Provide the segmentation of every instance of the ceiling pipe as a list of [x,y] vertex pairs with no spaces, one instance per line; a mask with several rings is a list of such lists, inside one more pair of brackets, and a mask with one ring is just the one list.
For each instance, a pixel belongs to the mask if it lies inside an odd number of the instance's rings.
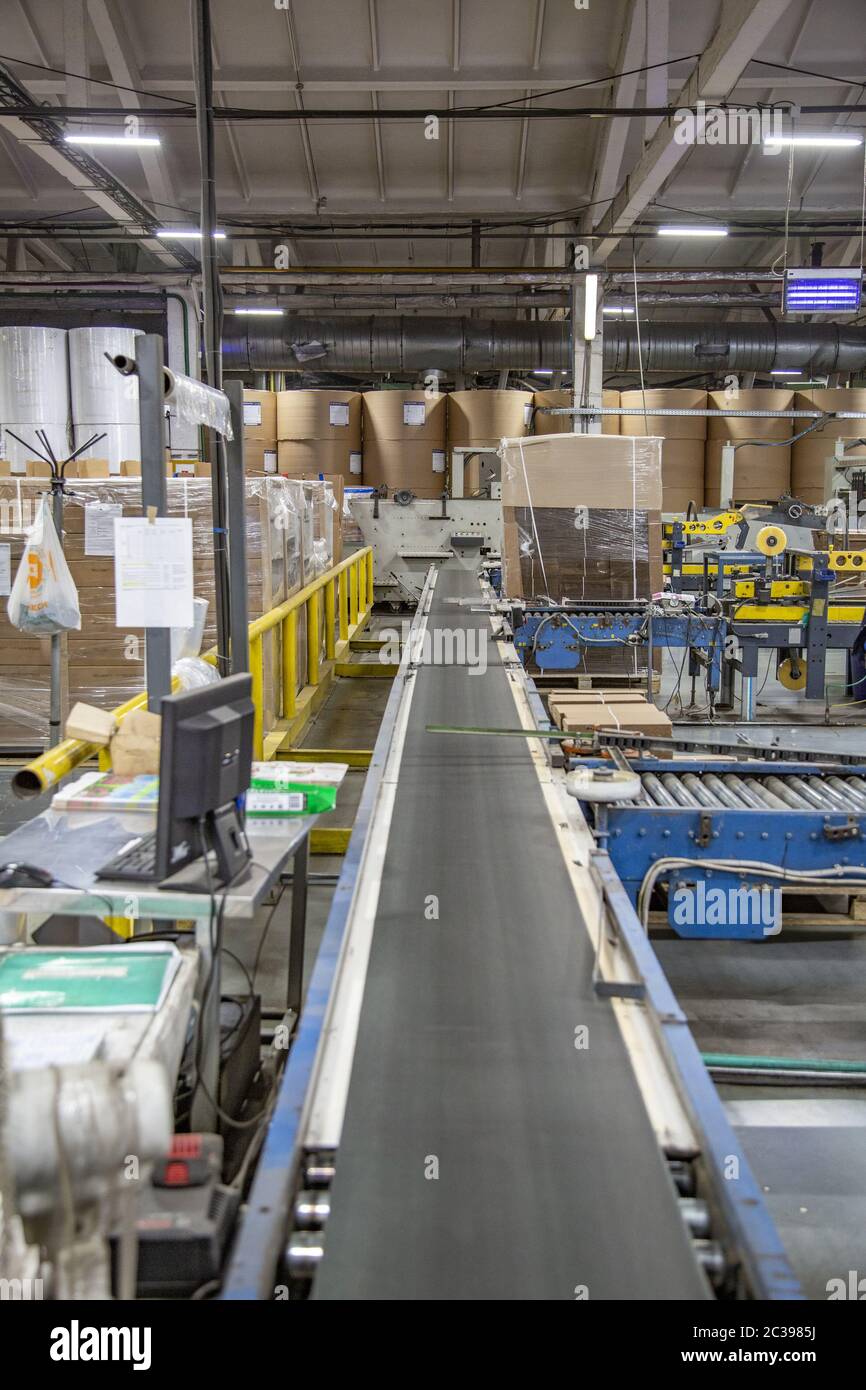
[[[565,370],[570,366],[570,325],[568,321],[523,321],[385,316],[302,317],[296,315],[274,320],[225,320],[222,352],[226,369],[235,372],[314,370],[363,373],[421,371],[432,365],[451,372]],[[610,372],[638,372],[641,362],[645,371],[769,371],[775,366],[824,373],[861,371],[866,367],[866,329],[827,324],[666,322],[646,321],[641,324],[639,355],[635,324],[610,321],[604,329],[604,367]]]

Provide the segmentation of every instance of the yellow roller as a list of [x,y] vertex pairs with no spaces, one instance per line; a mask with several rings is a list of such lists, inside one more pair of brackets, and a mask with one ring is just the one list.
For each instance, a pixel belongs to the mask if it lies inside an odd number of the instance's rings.
[[791,690],[802,690],[806,684],[806,674],[805,663],[801,660],[797,661],[796,668],[790,658],[786,658],[778,667],[778,679],[785,688]]
[[759,551],[765,555],[772,556],[780,554],[785,551],[787,543],[787,537],[785,532],[781,527],[769,525],[762,528],[758,533],[756,540],[756,545]]

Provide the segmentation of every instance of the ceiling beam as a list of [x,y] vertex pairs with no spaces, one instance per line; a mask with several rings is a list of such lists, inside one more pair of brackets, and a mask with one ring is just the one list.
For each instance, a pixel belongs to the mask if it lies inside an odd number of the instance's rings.
[[[304,100],[301,92],[300,59],[292,5],[292,0],[286,0],[283,10],[289,41],[291,60],[295,75],[294,90],[294,98],[297,109],[302,113],[304,109]],[[321,195],[310,138],[308,123],[302,119],[298,124],[307,175],[310,197],[317,209],[321,203]],[[281,86],[285,90],[285,80]]]
[[[131,46],[120,15],[113,0],[88,0],[88,14],[104,54],[112,80],[124,87],[141,87],[142,80],[132,55]],[[169,221],[178,201],[161,151],[141,149],[139,153],[144,176],[151,199],[155,205],[165,207],[166,213],[162,220]],[[118,99],[125,110],[133,112],[143,104],[137,92],[118,90]]]
[[[529,122],[525,117],[521,124],[517,171],[515,183],[515,199],[522,200],[528,146]],[[536,0],[532,54],[532,71],[538,71],[540,64],[546,6],[546,0]],[[524,105],[529,108],[531,93],[529,89],[524,89]]]
[[[724,99],[731,93],[744,69],[790,5],[791,0],[725,0],[714,36],[675,101],[675,106],[694,108],[700,99],[710,103]],[[612,253],[692,147],[676,140],[674,119],[670,117],[664,119],[638,162],[597,226],[605,238],[595,249],[602,261]]]
[[[588,231],[601,220],[620,185],[622,164],[631,121],[626,119],[602,121],[590,201],[593,205],[584,216],[583,230]],[[627,74],[616,79],[611,88],[609,105],[634,105],[638,82],[636,70],[642,63],[646,45],[645,0],[630,0],[619,42],[615,67],[616,72]]]
[[[645,75],[645,105],[656,106],[667,104],[669,85],[668,68],[658,64],[666,64],[670,57],[669,38],[669,0],[646,0],[646,62],[648,70]],[[660,117],[650,116],[645,119],[644,141],[649,142],[661,122]]]

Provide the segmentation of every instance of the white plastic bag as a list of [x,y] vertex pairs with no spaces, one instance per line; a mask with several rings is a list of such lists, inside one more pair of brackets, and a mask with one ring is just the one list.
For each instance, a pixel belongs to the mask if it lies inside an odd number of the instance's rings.
[[8,615],[12,624],[25,634],[36,636],[50,636],[66,630],[79,630],[81,626],[78,592],[63,553],[52,517],[48,495],[41,499],[34,525],[31,529],[13,584],[7,606]]

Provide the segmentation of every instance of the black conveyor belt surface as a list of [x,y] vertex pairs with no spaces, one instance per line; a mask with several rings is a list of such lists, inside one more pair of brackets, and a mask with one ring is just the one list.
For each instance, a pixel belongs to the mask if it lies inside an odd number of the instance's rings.
[[[518,714],[495,645],[488,640],[486,673],[455,666],[422,666],[416,677],[385,864],[323,1257],[313,1288],[316,1299],[575,1299],[577,1286],[586,1286],[589,1298],[683,1299],[707,1297],[610,1005],[591,989],[592,951],[529,752],[520,740],[427,734],[427,723],[515,727]],[[440,571],[427,630],[476,626],[489,635],[488,619],[446,601],[478,594],[477,580],[465,573]],[[588,1027],[588,1048],[575,1049],[575,1029]],[[438,898],[438,920],[424,916],[431,894]]]

